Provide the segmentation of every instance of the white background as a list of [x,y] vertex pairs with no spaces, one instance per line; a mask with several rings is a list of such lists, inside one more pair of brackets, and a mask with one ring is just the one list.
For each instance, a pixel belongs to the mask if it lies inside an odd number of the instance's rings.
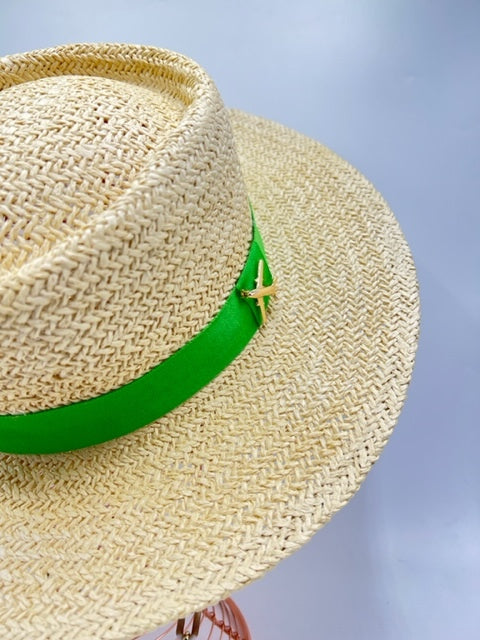
[[417,361],[408,399],[395,433],[356,497],[301,550],[234,596],[249,621],[254,640],[326,639],[331,640],[477,640],[480,636],[480,258],[479,179],[480,151],[480,2],[442,2],[377,0],[283,1],[222,0],[64,1],[0,0],[0,55],[69,42],[112,41],[150,44],[180,51],[200,62],[214,78],[227,104],[281,122],[327,144],[362,171],[386,197],[395,212],[412,249],[421,286],[422,328]]

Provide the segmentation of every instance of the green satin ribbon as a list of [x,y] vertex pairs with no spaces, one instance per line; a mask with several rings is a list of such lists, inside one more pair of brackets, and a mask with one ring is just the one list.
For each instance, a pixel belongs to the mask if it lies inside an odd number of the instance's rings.
[[[253,236],[247,260],[238,281],[219,312],[205,328],[177,351],[144,375],[119,388],[94,398],[59,407],[31,413],[0,416],[0,451],[8,453],[54,453],[77,449],[107,441],[133,431],[156,420],[184,402],[212,380],[234,360],[246,346],[262,323],[261,311],[255,299],[245,297],[245,291],[255,290],[259,262],[263,260],[265,286],[272,284],[272,276],[268,267],[262,240],[254,219],[252,210]],[[265,305],[269,302],[266,296]]]

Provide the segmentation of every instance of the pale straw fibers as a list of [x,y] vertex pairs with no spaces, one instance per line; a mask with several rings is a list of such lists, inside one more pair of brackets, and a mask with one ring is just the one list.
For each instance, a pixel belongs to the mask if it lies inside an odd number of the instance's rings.
[[[81,451],[47,456],[0,455],[0,638],[55,640],[71,636],[80,640],[129,638],[213,602],[258,577],[303,543],[353,495],[383,448],[399,415],[412,370],[418,331],[418,293],[414,266],[405,240],[388,206],[366,179],[325,147],[277,124],[238,112],[226,112],[211,81],[193,61],[159,49],[119,45],[71,45],[0,60],[0,131],[0,412],[13,413],[49,407],[96,395],[131,380],[161,361],[207,324],[229,294],[245,260],[251,231],[246,193],[253,203],[279,290],[269,309],[269,319],[238,358],[204,390],[156,423],[117,440]],[[230,127],[231,122],[245,183],[244,188]]]

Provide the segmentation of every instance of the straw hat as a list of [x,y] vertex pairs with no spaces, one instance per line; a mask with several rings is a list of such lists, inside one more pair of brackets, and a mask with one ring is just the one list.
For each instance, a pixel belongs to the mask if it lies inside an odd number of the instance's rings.
[[385,444],[398,417],[412,371],[418,331],[419,305],[415,270],[407,244],[387,204],[363,176],[324,146],[280,125],[224,107],[212,81],[197,64],[178,54],[146,46],[81,44],[0,58],[0,437],[0,561],[0,637],[4,639],[126,639],[216,601],[258,577],[309,539],[356,491]]

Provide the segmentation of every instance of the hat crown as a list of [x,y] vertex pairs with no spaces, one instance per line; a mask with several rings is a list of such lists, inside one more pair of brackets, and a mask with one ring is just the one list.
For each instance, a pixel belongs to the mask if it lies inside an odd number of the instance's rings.
[[107,78],[73,75],[48,77],[15,85],[0,93],[0,161],[3,180],[0,186],[0,200],[5,223],[9,223],[3,234],[0,249],[1,270],[11,270],[48,253],[56,244],[99,220],[107,209],[131,186],[135,178],[155,156],[169,132],[177,126],[185,110],[185,104],[166,93]]
[[135,379],[162,361],[202,329],[218,311],[239,277],[251,238],[251,219],[228,116],[214,84],[199,66],[187,58],[156,48],[115,45],[71,45],[0,59],[0,115],[0,413],[13,413],[38,410],[96,396]]

